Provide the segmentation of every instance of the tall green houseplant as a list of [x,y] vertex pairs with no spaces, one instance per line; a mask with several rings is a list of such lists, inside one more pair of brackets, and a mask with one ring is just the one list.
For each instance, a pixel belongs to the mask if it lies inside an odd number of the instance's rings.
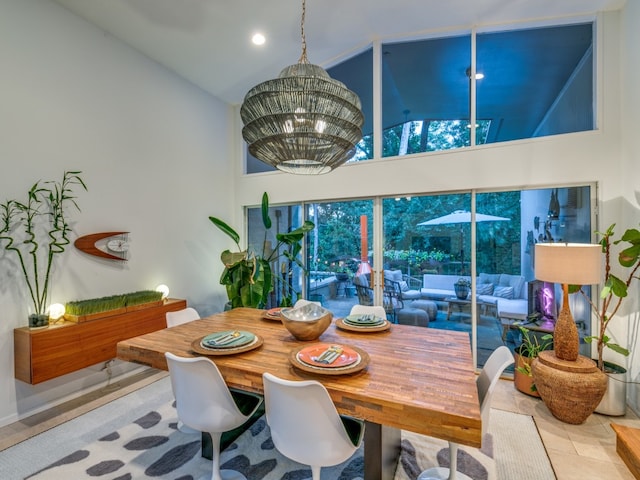
[[[607,329],[610,322],[620,309],[623,299],[627,297],[629,287],[634,279],[639,279],[640,259],[640,231],[634,228],[626,230],[619,240],[614,240],[614,223],[604,233],[597,232],[602,236],[600,242],[604,259],[604,280],[600,295],[600,306],[593,303],[580,286],[570,286],[570,292],[580,291],[589,302],[593,311],[597,315],[599,322],[598,335],[584,338],[588,343],[596,341],[598,366],[603,372],[605,368],[603,353],[605,347],[625,356],[629,355],[629,350],[613,342],[607,334]],[[622,244],[622,249],[618,255],[618,264],[624,269],[625,277],[621,278],[612,273],[612,262],[611,255],[612,246]]]
[[[273,289],[274,279],[278,277],[284,281],[278,282],[286,288],[289,284],[286,280],[294,264],[304,269],[300,256],[304,235],[316,227],[312,221],[305,221],[302,226],[290,232],[276,234],[277,245],[272,249],[267,249],[266,234],[273,224],[269,215],[269,200],[268,195],[265,191],[262,198],[261,210],[263,223],[265,230],[265,241],[263,241],[261,253],[251,252],[247,249],[243,250],[240,246],[240,238],[238,233],[225,222],[216,217],[208,217],[212,223],[233,240],[239,251],[233,252],[226,250],[221,253],[221,260],[225,267],[220,279],[220,284],[225,285],[231,308],[242,307],[264,308],[268,302],[269,294]],[[278,272],[272,272],[271,263],[281,256],[285,257],[287,266]],[[294,291],[288,290],[283,293],[281,306],[291,306]]]
[[73,189],[80,187],[88,190],[78,171],[65,171],[61,181],[38,181],[30,188],[25,203],[11,198],[0,205],[0,242],[6,253],[15,255],[18,260],[21,271],[32,302],[33,311],[29,316],[29,327],[40,327],[48,324],[48,318],[46,314],[48,296],[50,292],[51,273],[55,257],[64,252],[66,246],[70,243],[69,236],[72,230],[67,219],[67,210],[72,206],[79,210]]

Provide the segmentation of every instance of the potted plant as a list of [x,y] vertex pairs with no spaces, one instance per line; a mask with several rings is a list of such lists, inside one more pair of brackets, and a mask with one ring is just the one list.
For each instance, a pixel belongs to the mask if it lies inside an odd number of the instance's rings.
[[464,277],[460,277],[454,284],[454,288],[455,294],[458,299],[463,300],[467,298],[469,294],[471,283],[469,279]]
[[[585,341],[589,343],[596,342],[597,358],[598,367],[609,376],[609,383],[606,394],[595,412],[613,415],[623,415],[626,410],[626,368],[603,360],[604,347],[608,348],[624,356],[629,356],[629,350],[615,343],[607,334],[609,323],[618,312],[632,282],[638,279],[638,271],[640,267],[640,231],[636,229],[627,229],[619,239],[614,240],[614,223],[604,233],[596,232],[603,236],[600,241],[604,258],[604,277],[603,286],[600,292],[600,305],[595,304],[587,294],[583,291],[581,286],[570,286],[569,292],[579,291],[586,298],[598,320],[598,334],[593,336],[585,337]],[[618,254],[618,263],[624,274],[623,279],[612,272],[612,246],[622,244],[622,249]]]
[[78,171],[64,172],[62,181],[36,182],[28,192],[26,202],[11,199],[0,205],[0,242],[4,247],[5,252],[12,252],[18,260],[26,286],[30,296],[33,310],[29,316],[29,327],[34,328],[47,327],[49,320],[46,311],[49,298],[52,267],[56,256],[64,252],[66,246],[70,243],[69,236],[71,229],[66,214],[69,207],[73,206],[79,210],[73,188],[78,187],[88,190]]
[[[228,297],[231,308],[242,307],[265,308],[268,302],[269,294],[273,289],[274,280],[278,279],[282,289],[282,299],[279,306],[291,306],[293,302],[293,295],[298,293],[292,290],[287,279],[291,272],[294,264],[304,268],[300,255],[304,234],[316,228],[312,221],[305,221],[302,226],[290,232],[276,234],[277,245],[272,249],[266,239],[266,235],[272,224],[269,214],[269,200],[266,191],[263,195],[261,208],[263,224],[265,228],[265,239],[260,253],[251,252],[247,249],[241,250],[238,233],[223,221],[213,216],[209,217],[210,221],[233,240],[238,248],[237,253],[226,250],[221,253],[221,259],[225,267],[219,282],[226,287]],[[284,256],[281,270],[272,272],[271,263]]]
[[340,282],[345,282],[349,280],[353,274],[352,270],[343,262],[339,262],[341,263],[336,267],[334,271],[336,275],[336,279]]
[[540,337],[528,329],[521,326],[519,328],[522,338],[522,343],[515,349],[514,354],[515,359],[514,382],[515,388],[525,394],[537,397],[540,396],[533,381],[531,366],[531,362],[537,357],[540,352],[551,348],[553,344],[553,334],[545,334]]

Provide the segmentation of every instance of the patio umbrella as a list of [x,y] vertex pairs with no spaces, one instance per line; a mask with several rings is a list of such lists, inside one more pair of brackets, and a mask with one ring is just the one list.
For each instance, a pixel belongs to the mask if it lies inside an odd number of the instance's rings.
[[[466,224],[471,223],[471,214],[469,211],[457,210],[452,213],[429,220],[419,223],[418,226],[430,226],[456,224]],[[476,213],[475,218],[476,223],[480,222],[501,221],[508,221],[512,219],[508,218],[491,215]],[[463,236],[463,229],[460,230],[461,242],[461,264],[462,272],[464,272],[464,259]]]

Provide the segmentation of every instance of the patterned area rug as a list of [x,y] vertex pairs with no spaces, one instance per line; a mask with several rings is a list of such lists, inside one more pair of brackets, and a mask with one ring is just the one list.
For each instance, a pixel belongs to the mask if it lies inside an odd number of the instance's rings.
[[[84,479],[104,479],[123,480],[153,478],[167,478],[185,480],[211,475],[211,462],[201,457],[201,443],[199,434],[187,434],[177,430],[177,416],[172,402],[137,419],[132,423],[99,439],[95,442],[66,456],[26,478],[35,480]],[[221,468],[239,471],[250,480],[301,480],[311,478],[311,469],[284,457],[274,448],[264,416],[255,423],[221,454]],[[341,480],[362,480],[363,464],[362,447],[351,459],[340,465],[323,469],[321,478]]]
[[[402,438],[401,453],[394,480],[415,480],[422,471],[435,466],[449,468],[450,464],[450,455],[448,442],[434,438],[403,431]],[[475,480],[496,480],[496,466],[493,456],[493,438],[490,434],[486,434],[483,440],[483,449],[476,449],[459,446],[457,456],[457,470]]]
[[[0,452],[0,476],[1,480],[38,479],[96,479],[123,480],[153,478],[188,480],[210,475],[211,462],[201,457],[200,434],[184,434],[177,430],[177,419],[168,377]],[[490,430],[493,434],[492,441],[486,442],[482,450],[463,447],[459,450],[459,468],[476,480],[494,479],[501,480],[549,480],[556,479],[532,418],[528,416],[492,409]],[[222,468],[238,470],[250,480],[305,480],[311,477],[310,469],[284,457],[273,447],[268,428],[262,417],[221,454]],[[418,471],[434,466],[448,466],[448,442],[402,431],[402,453],[394,480],[414,480]],[[322,480],[362,480],[363,458],[361,448],[350,460],[338,466],[322,470]]]

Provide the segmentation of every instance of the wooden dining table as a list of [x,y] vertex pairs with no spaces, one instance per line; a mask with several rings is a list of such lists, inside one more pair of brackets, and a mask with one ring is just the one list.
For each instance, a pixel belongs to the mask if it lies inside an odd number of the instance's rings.
[[392,479],[400,452],[400,431],[406,430],[478,448],[481,443],[481,419],[475,374],[468,333],[394,324],[386,331],[371,333],[352,332],[337,328],[335,320],[317,341],[356,347],[368,355],[367,367],[355,374],[329,375],[298,369],[290,358],[292,351],[314,342],[299,342],[289,333],[281,322],[267,319],[265,309],[237,308],[219,314],[119,342],[117,346],[117,358],[164,370],[168,368],[164,353],[169,352],[186,357],[199,356],[192,348],[193,341],[212,333],[227,330],[242,330],[252,332],[263,341],[258,348],[236,354],[209,356],[216,364],[229,387],[263,394],[262,374],[267,372],[289,380],[316,379],[326,387],[339,412],[365,420],[364,458],[364,480]]

